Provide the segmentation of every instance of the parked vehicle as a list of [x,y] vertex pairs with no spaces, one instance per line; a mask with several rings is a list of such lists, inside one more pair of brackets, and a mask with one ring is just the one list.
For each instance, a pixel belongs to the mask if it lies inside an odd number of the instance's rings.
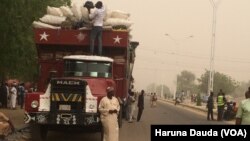
[[[128,90],[132,82],[132,74],[135,57],[135,50],[139,43],[140,42],[134,42],[129,39],[129,32],[126,30],[119,31],[110,29],[103,31],[103,56],[97,56],[89,55],[89,43],[90,29],[79,30],[67,29],[56,29],[34,28],[34,37],[38,53],[39,73],[37,84],[37,92],[27,93],[25,101],[26,101],[25,106],[26,123],[31,123],[34,128],[32,130],[33,140],[38,140],[45,139],[48,130],[59,129],[66,129],[77,128],[83,131],[90,132],[101,132],[102,128],[99,116],[98,105],[102,97],[106,96],[106,88],[111,86],[115,87],[117,98],[122,106],[122,99],[127,98]],[[119,116],[119,124],[121,127],[123,109],[121,109]]]
[[236,114],[237,110],[236,106],[236,102],[230,101],[228,102],[227,102],[225,107],[224,110],[223,118],[226,120],[231,120],[235,119]]

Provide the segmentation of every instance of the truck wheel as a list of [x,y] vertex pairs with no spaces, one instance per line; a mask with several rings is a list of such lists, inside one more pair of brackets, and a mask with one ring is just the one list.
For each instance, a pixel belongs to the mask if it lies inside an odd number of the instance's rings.
[[43,125],[33,124],[31,126],[31,136],[33,141],[45,141],[47,136],[47,131],[48,131],[46,126]]
[[122,126],[122,118],[123,114],[122,116],[123,110],[122,106],[120,106],[120,109],[118,117],[118,124],[120,129]]

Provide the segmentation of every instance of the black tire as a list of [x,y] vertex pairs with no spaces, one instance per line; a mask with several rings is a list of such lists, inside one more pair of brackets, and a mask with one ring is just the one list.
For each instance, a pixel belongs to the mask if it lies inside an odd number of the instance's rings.
[[36,124],[32,124],[31,127],[31,135],[32,141],[46,141],[47,134],[48,130],[47,126],[43,125]]

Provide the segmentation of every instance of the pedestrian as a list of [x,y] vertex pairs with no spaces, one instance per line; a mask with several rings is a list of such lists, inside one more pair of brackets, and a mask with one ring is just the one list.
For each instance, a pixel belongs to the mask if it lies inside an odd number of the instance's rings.
[[144,90],[141,90],[141,93],[138,98],[138,104],[137,102],[138,109],[137,122],[139,122],[141,118],[142,112],[143,114],[144,106],[144,92],[145,94]]
[[178,95],[177,95],[175,99],[175,105],[180,104],[181,101]]
[[1,92],[2,98],[1,99],[2,103],[2,107],[5,108],[9,107],[8,106],[8,100],[9,90],[8,85],[6,82],[2,84],[1,88]]
[[129,113],[129,121],[130,123],[133,122],[135,109],[136,107],[136,98],[135,93],[132,88],[129,93],[128,100],[128,107],[129,111],[128,109]]
[[153,102],[152,97],[153,99],[153,93],[151,93],[150,96],[150,104],[152,108]]
[[236,116],[236,125],[250,125],[250,87],[249,87],[247,92],[245,94],[246,99],[242,100],[239,105]]
[[1,112],[0,113],[0,141],[4,141],[6,136],[7,136],[15,130],[13,125],[11,121],[6,115]]
[[10,103],[11,109],[15,110],[16,109],[16,105],[17,95],[16,83],[12,83],[10,91]]
[[156,107],[157,96],[156,93],[154,93],[151,99],[152,100],[152,104],[151,107]]
[[25,92],[24,83],[21,83],[18,88],[19,95],[19,99],[17,100],[19,100],[20,108],[23,109],[24,101]]
[[217,107],[218,113],[217,120],[220,121],[223,119],[224,107],[226,103],[226,101],[225,94],[222,90],[221,88],[219,94],[218,92],[217,101]]
[[120,108],[120,106],[118,100],[114,95],[114,88],[112,87],[108,87],[106,91],[107,91],[107,96],[103,97],[100,102],[99,107],[100,116],[103,128],[103,141],[118,141],[119,139],[119,132],[118,119],[118,115]]
[[213,92],[210,92],[210,96],[208,97],[207,104],[207,110],[208,108],[207,115],[207,120],[210,120],[211,117],[211,120],[214,120],[213,113],[214,105]]
[[91,14],[90,9],[88,9],[89,13],[89,17],[91,21],[92,19],[93,24],[92,31],[91,29],[90,42],[90,52],[93,56],[94,54],[94,46],[95,40],[97,37],[98,43],[98,55],[101,56],[102,54],[102,35],[103,25],[105,14],[105,9],[102,2],[100,1],[99,1],[95,4],[96,10],[92,13]]

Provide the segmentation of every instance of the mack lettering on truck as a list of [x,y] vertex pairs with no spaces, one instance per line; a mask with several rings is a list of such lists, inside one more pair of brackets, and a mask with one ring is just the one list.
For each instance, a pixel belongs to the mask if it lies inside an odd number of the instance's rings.
[[58,85],[80,85],[80,81],[69,81],[61,80],[57,80],[56,83]]

